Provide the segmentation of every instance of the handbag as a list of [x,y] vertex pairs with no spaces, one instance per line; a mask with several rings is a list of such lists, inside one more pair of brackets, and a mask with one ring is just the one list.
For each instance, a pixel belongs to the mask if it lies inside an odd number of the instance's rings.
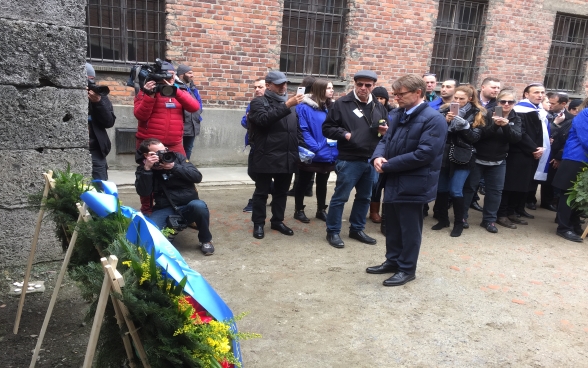
[[467,164],[471,160],[472,154],[472,148],[464,148],[456,145],[452,142],[450,146],[449,155],[449,161],[456,164],[463,165]]

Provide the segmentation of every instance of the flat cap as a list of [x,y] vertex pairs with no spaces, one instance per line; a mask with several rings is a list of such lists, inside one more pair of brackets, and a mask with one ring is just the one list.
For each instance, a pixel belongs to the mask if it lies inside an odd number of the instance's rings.
[[281,72],[277,71],[270,71],[265,78],[265,83],[281,84],[286,82],[290,83],[285,74]]
[[377,81],[377,75],[375,72],[368,70],[363,70],[356,73],[353,78],[356,80],[360,78],[364,78],[371,79],[375,81]]

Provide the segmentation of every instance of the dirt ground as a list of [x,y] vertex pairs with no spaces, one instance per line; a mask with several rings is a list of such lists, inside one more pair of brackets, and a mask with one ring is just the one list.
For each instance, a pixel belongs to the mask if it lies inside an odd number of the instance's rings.
[[[236,314],[246,311],[250,314],[239,323],[240,330],[261,333],[263,338],[242,342],[245,367],[366,367],[387,366],[410,367],[588,367],[588,244],[565,241],[555,235],[554,213],[543,209],[531,212],[537,217],[515,230],[499,227],[499,234],[490,234],[480,227],[481,213],[470,210],[470,228],[459,238],[449,238],[449,229],[430,231],[435,220],[427,216],[416,280],[400,287],[386,288],[381,283],[387,276],[366,274],[364,268],[384,262],[384,238],[379,232],[379,226],[368,221],[366,232],[378,240],[378,245],[366,245],[348,238],[345,222],[342,237],[346,244],[345,249],[334,249],[325,241],[325,223],[315,219],[316,201],[306,197],[307,215],[313,218],[309,225],[293,220],[293,199],[289,199],[285,223],[296,232],[291,238],[266,227],[266,237],[261,240],[253,239],[250,215],[241,212],[252,192],[252,186],[200,187],[200,197],[208,203],[216,253],[205,258],[198,249],[196,231],[188,228],[177,236],[174,243],[189,264],[206,278]],[[38,265],[35,270],[37,276],[49,283],[46,293],[27,296],[19,335],[13,335],[12,330],[18,298],[6,296],[8,280],[3,284],[0,293],[0,360],[5,367],[27,367],[30,360],[48,303],[59,263]],[[73,285],[66,280],[46,336],[38,367],[78,367],[83,360],[89,327],[81,323],[86,306]],[[137,207],[139,198],[129,189],[120,191],[123,204]],[[3,270],[2,280],[22,278],[23,269]],[[348,203],[344,216],[351,210]]]

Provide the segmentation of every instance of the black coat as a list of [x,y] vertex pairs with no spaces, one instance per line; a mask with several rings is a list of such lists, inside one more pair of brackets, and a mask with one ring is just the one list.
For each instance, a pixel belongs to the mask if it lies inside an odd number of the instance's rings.
[[442,158],[447,132],[447,124],[444,117],[426,103],[421,103],[413,112],[406,121],[401,122],[405,109],[397,109],[392,111],[390,125],[387,132],[376,148],[372,157],[372,161],[380,156],[388,161],[381,166],[384,173],[381,177],[385,182],[385,203],[427,203],[435,199]]
[[[350,93],[338,99],[333,106],[328,112],[327,117],[322,127],[323,134],[326,138],[337,140],[338,155],[338,159],[352,161],[366,160],[371,157],[381,137],[378,136],[378,132],[379,122],[383,120],[387,125],[388,121],[388,110],[372,96],[372,102],[366,105],[361,103],[356,99],[353,90]],[[351,137],[349,141],[345,138],[345,133],[351,133]],[[362,110],[362,116],[357,115],[353,110]]]
[[[174,205],[179,206],[188,204],[192,200],[199,199],[198,193],[193,185],[202,181],[202,175],[196,167],[181,154],[176,152],[176,158],[174,162],[174,167],[170,170],[145,170],[142,163],[142,159],[138,159],[140,165],[136,171],[136,178],[135,185],[138,195],[147,197],[153,194],[155,204],[153,210],[158,210],[171,206],[162,188],[164,185]],[[165,173],[167,179],[163,178]]]
[[116,118],[113,111],[113,107],[107,96],[101,96],[100,101],[94,103],[89,101],[88,106],[89,150],[99,150],[105,158],[111,150],[111,142],[106,131],[106,129],[114,126]]
[[564,110],[565,118],[558,126],[552,123],[550,125],[550,136],[553,140],[551,147],[551,157],[557,160],[561,161],[562,159],[564,147],[572,124],[572,120],[576,117],[570,113],[566,110]]
[[[469,164],[460,165],[449,161],[449,152],[451,144],[459,147],[468,149],[473,151],[474,147],[473,144],[479,140],[480,136],[480,131],[476,129],[472,128],[476,115],[481,111],[473,105],[462,118],[470,123],[470,128],[447,133],[446,143],[443,158],[442,167],[446,167],[450,166],[453,170],[468,169],[470,164],[475,160],[475,156],[473,153]],[[449,107],[445,107],[438,111],[445,117],[450,111]]]
[[522,136],[521,129],[521,119],[512,109],[508,116],[509,124],[502,127],[495,124],[492,118],[495,109],[491,109],[487,111],[486,120],[486,124],[484,127],[476,128],[480,134],[479,140],[474,145],[476,152],[476,158],[485,161],[500,161],[506,159],[509,150],[509,146],[520,141]]
[[251,101],[248,117],[249,131],[249,140],[253,151],[250,171],[256,173],[295,173],[299,160],[298,146],[306,147],[302,134],[299,128],[297,116],[294,108],[290,109],[281,101],[276,100],[267,94]]

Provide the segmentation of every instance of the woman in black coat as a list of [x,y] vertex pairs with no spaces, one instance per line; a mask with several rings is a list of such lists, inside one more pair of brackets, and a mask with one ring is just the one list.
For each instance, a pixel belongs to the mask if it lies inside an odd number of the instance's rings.
[[[463,231],[464,211],[463,186],[470,172],[470,164],[474,161],[473,145],[479,138],[479,130],[475,129],[484,126],[486,110],[479,103],[476,90],[471,85],[464,85],[456,88],[454,96],[454,102],[459,104],[459,113],[455,116],[450,109],[450,104],[443,105],[439,111],[446,119],[448,126],[448,131],[442,166],[440,173],[436,202],[438,223],[432,227],[432,230],[439,230],[450,226],[448,211],[449,197],[453,199],[454,225],[450,235],[454,237],[459,237]],[[464,157],[458,157],[458,151],[462,153]]]

